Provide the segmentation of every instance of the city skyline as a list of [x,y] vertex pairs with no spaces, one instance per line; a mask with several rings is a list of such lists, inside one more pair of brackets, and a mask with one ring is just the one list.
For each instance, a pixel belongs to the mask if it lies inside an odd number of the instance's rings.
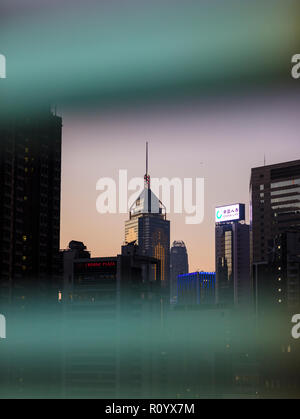
[[112,0],[0,0],[0,327],[0,399],[97,399],[103,414],[200,414],[203,399],[300,399],[300,188],[299,95],[300,65],[300,3],[296,0],[211,1]]
[[171,224],[171,241],[183,240],[186,244],[190,259],[190,271],[200,270],[214,271],[214,207],[243,201],[246,205],[246,220],[249,221],[249,187],[251,168],[263,166],[265,156],[267,165],[297,159],[293,151],[298,143],[297,133],[298,119],[295,103],[298,97],[289,90],[267,96],[255,95],[242,96],[237,99],[227,97],[209,102],[205,105],[201,102],[178,105],[157,104],[139,109],[119,109],[105,112],[101,110],[88,113],[62,112],[64,122],[63,140],[62,215],[61,249],[72,239],[84,241],[95,256],[105,256],[118,253],[123,242],[123,224],[126,219],[125,214],[101,215],[96,212],[96,181],[103,176],[117,179],[119,169],[128,169],[129,177],[142,176],[144,172],[144,146],[147,139],[150,143],[150,172],[153,177],[205,177],[205,216],[203,224],[191,226],[185,224],[183,215],[168,214]]

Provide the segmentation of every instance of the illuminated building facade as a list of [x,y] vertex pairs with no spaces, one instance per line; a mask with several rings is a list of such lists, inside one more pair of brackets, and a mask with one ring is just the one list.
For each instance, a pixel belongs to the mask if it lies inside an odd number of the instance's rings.
[[62,119],[49,111],[45,111],[37,116],[21,116],[2,124],[0,130],[0,276],[2,284],[11,280],[36,279],[42,280],[55,277],[59,270],[60,213],[61,183],[61,139]]
[[130,209],[129,218],[125,223],[125,243],[136,243],[143,254],[159,260],[161,269],[160,278],[159,278],[156,266],[153,267],[152,280],[161,280],[162,287],[167,287],[169,283],[170,265],[170,223],[166,218],[166,211],[161,201],[155,196],[150,187],[150,179],[147,166],[145,178],[145,186],[142,192]]
[[216,274],[213,272],[196,272],[183,275],[178,275],[177,286],[177,303],[186,305],[205,304],[215,304],[215,290]]

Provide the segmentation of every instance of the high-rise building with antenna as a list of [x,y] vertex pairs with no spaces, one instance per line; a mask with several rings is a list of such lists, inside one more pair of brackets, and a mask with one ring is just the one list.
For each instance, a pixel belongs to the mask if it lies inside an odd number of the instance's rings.
[[169,283],[170,257],[170,222],[166,217],[166,208],[156,195],[151,191],[150,180],[150,176],[148,172],[148,143],[146,143],[146,172],[144,178],[144,188],[142,192],[130,208],[129,215],[129,219],[125,223],[125,243],[136,243],[139,247],[141,252],[146,255],[160,260],[161,267],[159,275],[156,267],[154,265],[150,278],[152,281],[160,280],[163,287],[167,287]]

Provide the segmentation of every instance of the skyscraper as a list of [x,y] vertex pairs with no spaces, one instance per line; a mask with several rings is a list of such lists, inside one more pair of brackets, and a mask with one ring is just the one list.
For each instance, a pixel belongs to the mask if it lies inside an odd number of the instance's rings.
[[184,241],[174,241],[171,248],[170,255],[170,277],[171,299],[175,299],[177,295],[177,280],[179,275],[187,274],[189,271],[187,250]]
[[139,246],[142,253],[146,255],[160,260],[161,266],[160,273],[160,278],[158,278],[156,266],[153,267],[152,280],[161,280],[162,286],[167,287],[169,283],[170,255],[170,223],[166,218],[166,209],[157,196],[151,191],[150,182],[150,177],[148,173],[148,145],[147,143],[146,158],[146,173],[144,177],[144,189],[130,209],[129,218],[125,223],[125,242],[130,243],[134,242]]
[[250,190],[250,220],[252,240],[252,257],[253,263],[259,263],[267,260],[268,248],[268,242],[274,239],[278,234],[288,230],[291,227],[300,227],[300,160],[272,165],[253,168],[251,173]]
[[62,123],[61,118],[48,111],[38,116],[26,116],[18,117],[13,120],[2,122],[0,128],[0,263],[0,276],[2,284],[12,280],[53,278],[58,273],[59,258],[61,173],[61,139]]
[[251,173],[250,190],[250,216],[251,238],[251,257],[252,275],[256,299],[256,307],[260,312],[265,305],[273,308],[283,306],[296,305],[295,299],[298,294],[298,278],[294,284],[295,276],[287,273],[291,267],[291,263],[296,263],[296,261],[291,262],[291,257],[297,257],[295,245],[293,256],[291,243],[300,231],[300,160],[253,168]]
[[251,294],[250,277],[250,250],[249,225],[245,224],[245,206],[244,203],[216,208],[215,242],[216,264],[216,299],[218,304],[233,304],[243,306],[249,303]]

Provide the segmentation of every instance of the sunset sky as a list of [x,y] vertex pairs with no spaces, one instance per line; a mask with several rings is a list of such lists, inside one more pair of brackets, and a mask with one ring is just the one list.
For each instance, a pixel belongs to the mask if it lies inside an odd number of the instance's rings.
[[250,168],[263,165],[265,153],[267,164],[300,158],[299,128],[300,124],[297,104],[299,98],[292,90],[273,91],[269,90],[237,95],[232,97],[226,96],[181,103],[158,103],[141,107],[122,107],[108,111],[94,109],[85,112],[62,110],[63,124],[62,221],[61,247],[66,248],[71,239],[83,241],[94,256],[110,256],[118,253],[124,239],[124,225],[127,215],[121,214],[100,215],[96,210],[96,200],[99,193],[96,189],[96,182],[101,177],[118,178],[118,169],[127,169],[129,178],[145,175],[145,142],[149,140],[150,154],[150,173],[152,177],[193,177],[205,177],[205,219],[201,225],[185,225],[185,214],[168,214],[171,224],[171,240],[184,240],[188,250],[191,271],[198,269],[214,271],[214,206],[239,202],[246,203],[248,218]]

